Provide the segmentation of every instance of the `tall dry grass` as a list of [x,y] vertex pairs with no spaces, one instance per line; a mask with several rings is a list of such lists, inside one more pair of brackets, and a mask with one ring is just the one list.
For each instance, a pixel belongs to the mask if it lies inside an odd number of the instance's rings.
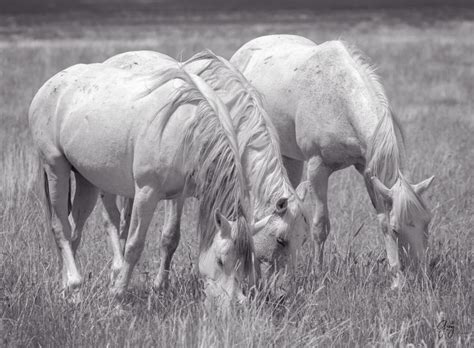
[[[0,47],[0,334],[1,346],[182,346],[407,346],[411,344],[430,346],[472,346],[473,258],[472,254],[474,142],[473,134],[474,88],[474,23],[467,20],[413,24],[393,21],[386,23],[379,18],[362,14],[349,19],[332,14],[317,20],[222,24],[198,23],[175,26],[121,19],[106,25],[89,24],[84,28],[79,21],[24,24],[14,21],[3,25]],[[148,244],[131,283],[131,294],[124,313],[118,314],[107,294],[111,255],[102,223],[99,204],[86,225],[79,261],[85,280],[82,303],[76,306],[64,301],[58,290],[57,257],[51,234],[45,230],[41,186],[37,161],[27,128],[27,110],[32,97],[44,81],[59,70],[75,63],[100,61],[116,53],[136,49],[153,49],[178,57],[187,57],[204,46],[228,57],[243,43],[257,36],[274,32],[295,33],[320,41],[342,37],[358,45],[376,62],[391,101],[405,128],[412,176],[416,181],[433,174],[437,180],[425,197],[433,209],[430,246],[434,267],[424,279],[411,282],[398,293],[390,290],[381,235],[361,180],[352,169],[335,174],[330,181],[330,210],[333,229],[327,244],[326,255],[327,272],[321,277],[307,272],[309,249],[305,248],[294,280],[295,292],[283,303],[255,302],[226,316],[205,308],[195,265],[197,244],[193,203],[187,204],[182,229],[182,240],[175,257],[171,287],[165,295],[150,292],[151,280],[158,268],[158,240],[162,223],[162,207],[157,211],[148,235]],[[450,337],[449,325],[455,326]],[[361,225],[361,233],[353,237]]]

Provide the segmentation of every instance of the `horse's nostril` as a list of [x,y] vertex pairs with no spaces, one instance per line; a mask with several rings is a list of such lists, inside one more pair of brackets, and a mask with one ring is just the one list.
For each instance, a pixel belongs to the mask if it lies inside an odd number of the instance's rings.
[[288,241],[285,239],[281,237],[278,237],[277,240],[277,242],[280,246],[285,247],[288,245]]

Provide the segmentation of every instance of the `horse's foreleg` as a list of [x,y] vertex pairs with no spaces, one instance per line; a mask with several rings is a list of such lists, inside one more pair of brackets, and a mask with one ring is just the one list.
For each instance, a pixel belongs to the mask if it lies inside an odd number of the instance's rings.
[[154,282],[154,288],[157,290],[162,290],[167,289],[169,282],[169,272],[173,255],[179,243],[180,237],[180,223],[184,201],[183,197],[170,201],[166,201],[165,206],[167,216],[161,237],[160,248],[160,267],[159,272]]
[[120,234],[121,214],[117,206],[116,201],[117,196],[112,194],[106,193],[102,193],[101,197],[105,210],[103,213],[104,223],[104,227],[109,237],[109,238],[113,253],[113,259],[111,267],[111,280],[112,282],[117,278],[118,273],[122,266],[124,261],[123,252],[123,248],[120,242]]
[[125,291],[130,279],[133,269],[141,255],[144,248],[147,231],[155,209],[158,202],[158,194],[157,190],[149,186],[136,187],[130,222],[129,236],[126,242],[124,257],[124,261],[111,291],[112,294],[120,297]]
[[133,204],[133,199],[129,199],[124,197],[117,197],[117,204],[120,210],[120,217],[119,238],[122,255],[125,251],[125,247],[128,236],[129,229],[131,217],[131,213]]
[[330,231],[330,225],[327,202],[328,180],[332,170],[324,164],[321,158],[317,157],[312,157],[308,163],[308,177],[311,183],[312,189],[312,195],[314,206],[314,211],[312,225],[312,232],[315,244],[314,249],[314,256],[317,260],[318,271],[321,271],[323,266],[323,255],[325,242]]
[[75,263],[74,254],[71,244],[71,228],[68,217],[68,208],[70,171],[71,167],[64,157],[59,157],[44,166],[46,178],[45,185],[46,196],[50,210],[51,228],[54,236],[60,258],[60,266],[62,270],[62,285],[64,290],[73,290],[79,287],[82,283],[82,279]]
[[393,289],[398,289],[403,287],[404,283],[404,276],[402,270],[400,259],[398,243],[398,239],[394,232],[389,230],[387,227],[386,217],[385,214],[378,214],[379,224],[383,232],[387,256],[389,264],[393,277],[391,287]]

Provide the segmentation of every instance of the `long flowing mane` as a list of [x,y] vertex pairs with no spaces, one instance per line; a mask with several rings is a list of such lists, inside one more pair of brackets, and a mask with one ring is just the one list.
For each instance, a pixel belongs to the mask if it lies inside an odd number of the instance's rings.
[[185,104],[196,104],[196,112],[183,127],[184,139],[180,150],[182,161],[180,165],[184,166],[190,180],[195,183],[195,194],[200,200],[198,228],[200,239],[200,250],[207,250],[211,245],[217,230],[212,218],[215,210],[218,209],[229,218],[237,220],[238,228],[232,230],[237,252],[244,260],[243,265],[244,271],[248,273],[253,265],[252,257],[253,247],[248,221],[252,221],[248,194],[245,188],[245,181],[236,138],[231,119],[225,106],[206,84],[197,76],[189,74],[182,68],[178,67],[154,71],[148,78],[150,82],[155,81],[148,85],[149,93],[171,79],[179,79],[185,82],[170,96],[168,102],[157,114],[161,133],[177,108]]
[[[391,188],[398,181],[400,185],[399,196],[393,208],[394,213],[399,217],[400,221],[406,221],[411,218],[414,214],[429,219],[430,214],[420,197],[413,189],[405,177],[404,173],[406,156],[403,131],[397,118],[390,107],[386,94],[379,77],[375,72],[375,68],[370,64],[367,57],[359,50],[345,43],[344,45],[367,83],[374,93],[382,110],[382,114],[379,120],[376,128],[369,142],[366,157],[366,163],[365,180],[370,182],[369,173],[378,177],[387,187]],[[370,195],[374,205],[377,210],[384,208],[386,210],[381,196],[373,190],[369,190]]]
[[237,132],[239,146],[244,164],[247,156],[251,155],[252,166],[246,169],[254,199],[255,209],[261,216],[269,214],[274,207],[274,203],[281,197],[287,197],[296,196],[294,190],[289,182],[281,157],[277,132],[263,107],[262,97],[250,84],[241,73],[236,70],[229,62],[207,50],[195,55],[183,64],[186,65],[200,61],[205,63],[198,73],[221,97],[230,108],[232,119]]

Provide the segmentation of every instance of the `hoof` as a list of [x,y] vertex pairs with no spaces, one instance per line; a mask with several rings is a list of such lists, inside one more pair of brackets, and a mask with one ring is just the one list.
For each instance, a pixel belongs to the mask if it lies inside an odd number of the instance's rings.
[[81,292],[79,288],[73,289],[69,288],[63,289],[63,297],[67,303],[74,305],[79,305],[82,301],[82,296]]
[[169,287],[169,279],[167,279],[159,278],[154,281],[152,288],[155,293],[162,293],[167,291]]
[[82,300],[82,295],[78,288],[70,294],[69,299],[70,303],[77,305],[81,304]]
[[406,282],[405,276],[403,274],[399,273],[394,277],[394,278],[390,287],[392,291],[393,290],[400,290],[405,286]]
[[124,298],[125,294],[125,289],[121,287],[112,287],[109,292],[109,295],[115,300],[121,301]]

